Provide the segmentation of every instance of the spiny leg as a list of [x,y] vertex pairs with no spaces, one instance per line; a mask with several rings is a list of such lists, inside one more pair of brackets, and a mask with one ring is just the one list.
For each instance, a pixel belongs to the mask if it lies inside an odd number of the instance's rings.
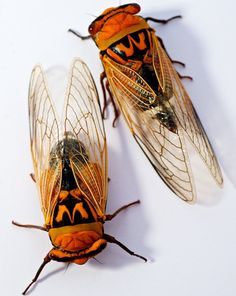
[[12,224],[19,227],[27,228],[31,228],[40,230],[44,231],[48,231],[45,227],[41,226],[34,225],[30,224],[21,224],[15,221],[12,221]]
[[152,21],[157,23],[166,24],[171,21],[173,20],[182,18],[182,17],[181,15],[177,15],[177,16],[172,17],[168,19],[158,19],[150,17],[146,17],[145,20],[148,21]]
[[132,202],[123,206],[117,210],[112,214],[109,214],[105,216],[105,221],[109,221],[111,220],[115,217],[122,211],[133,205],[140,204],[140,200],[138,200],[133,202]]
[[50,256],[49,255],[48,253],[46,257],[45,257],[43,262],[39,268],[35,276],[31,282],[26,288],[23,292],[22,294],[25,295],[29,289],[37,280],[39,276],[46,264],[48,264],[51,260]]
[[107,240],[107,242],[116,244],[129,254],[133,256],[135,256],[145,261],[146,263],[147,261],[148,260],[144,257],[140,255],[135,253],[129,249],[127,247],[117,240],[116,239],[116,238],[107,234],[104,234],[103,238]]
[[79,33],[76,31],[72,29],[70,29],[67,31],[73,34],[82,40],[92,39],[91,38],[93,37],[90,35],[84,36]]

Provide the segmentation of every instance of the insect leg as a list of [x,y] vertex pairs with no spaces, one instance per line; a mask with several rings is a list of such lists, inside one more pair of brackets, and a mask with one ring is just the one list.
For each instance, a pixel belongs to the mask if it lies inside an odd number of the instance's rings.
[[34,174],[32,173],[30,173],[30,176],[32,180],[36,183],[36,179]]
[[45,257],[43,262],[39,268],[35,276],[31,282],[23,292],[22,294],[25,295],[29,289],[32,285],[32,284],[36,282],[41,272],[45,266],[45,265],[51,261],[51,259],[48,253],[46,257]]
[[100,75],[100,81],[102,89],[104,101],[104,103],[102,111],[102,118],[105,119],[106,119],[105,115],[105,111],[109,103],[107,100],[106,89],[105,90],[104,80],[106,77],[105,71],[103,71]]
[[105,216],[105,221],[109,221],[113,219],[115,217],[122,211],[133,205],[138,204],[140,204],[140,200],[135,201],[133,202],[123,206],[117,210],[112,214],[109,214]]
[[[163,41],[160,37],[157,36],[157,38],[160,43],[160,44],[165,51],[168,57],[172,63],[178,64],[184,67],[185,67],[185,64],[181,62],[176,60],[172,60],[170,56],[167,51]],[[192,81],[194,79],[190,76],[183,76],[178,72],[177,71],[178,76],[182,79],[188,79]]]
[[[110,102],[112,103],[115,115],[114,118],[112,126],[115,127],[115,123],[118,118],[120,114],[117,108],[111,91],[110,88],[108,80],[107,79],[105,83],[104,81],[106,77],[105,71],[101,73],[100,77],[100,81],[102,89],[104,100],[104,105],[102,111],[102,118],[105,119],[105,113],[106,109]],[[110,100],[107,100],[106,90],[108,92]]]
[[82,40],[86,40],[92,38],[92,36],[90,35],[84,36],[80,34],[76,31],[72,29],[69,29],[68,32],[69,32],[80,38]]
[[145,261],[146,263],[147,261],[148,260],[144,257],[135,253],[129,249],[127,247],[117,240],[116,239],[116,238],[107,234],[104,234],[104,239],[108,240],[107,241],[107,242],[116,244],[124,250],[129,254],[133,256],[135,256]]
[[30,228],[38,229],[44,231],[48,231],[45,227],[41,226],[34,225],[28,224],[21,224],[17,222],[13,221],[12,220],[12,224],[19,227]]
[[110,86],[108,80],[106,82],[106,88],[110,98],[111,102],[113,106],[114,112],[115,113],[113,121],[112,126],[115,127],[115,123],[118,118],[120,115],[120,113],[116,106],[116,104],[113,97],[112,93],[110,89]]
[[162,47],[165,51],[167,55],[172,63],[178,64],[184,67],[185,67],[185,63],[184,63],[180,61],[171,59],[170,55],[168,53],[168,51],[167,51],[163,41],[159,36],[157,36],[158,40],[160,43]]
[[190,76],[185,76],[181,75],[178,71],[177,73],[181,80],[182,79],[190,79],[188,80],[193,81],[193,78]]
[[158,19],[150,17],[143,18],[147,21],[152,21],[158,23],[166,24],[171,21],[175,19],[178,19],[183,17],[180,15],[176,15],[178,16],[175,16],[165,20],[166,19]]

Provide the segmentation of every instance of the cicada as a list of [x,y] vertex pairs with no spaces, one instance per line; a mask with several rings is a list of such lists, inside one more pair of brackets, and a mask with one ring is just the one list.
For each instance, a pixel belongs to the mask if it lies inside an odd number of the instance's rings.
[[104,110],[107,105],[104,78],[107,78],[106,85],[111,101],[115,102],[125,119],[136,141],[147,157],[158,174],[171,190],[186,202],[194,202],[196,195],[188,154],[185,143],[185,139],[189,140],[196,149],[213,177],[220,186],[223,182],[223,177],[215,154],[193,105],[181,81],[181,77],[174,68],[173,63],[183,63],[171,60],[161,39],[155,35],[155,30],[149,26],[148,21],[152,21],[165,24],[169,21],[181,17],[177,16],[166,20],[160,20],[149,17],[144,18],[137,14],[140,10],[140,5],[133,3],[113,8],[108,8],[89,25],[89,35],[84,37],[72,30],[77,36],[83,39],[92,38],[95,42],[100,51],[100,57],[105,71],[100,75],[105,99]]
[[53,247],[45,257],[33,280],[23,292],[25,295],[32,284],[36,281],[45,265],[52,260],[70,263],[83,264],[95,256],[105,248],[108,242],[117,244],[127,252],[146,261],[144,257],[134,253],[113,237],[105,233],[103,226],[104,222],[112,219],[121,211],[134,204],[140,203],[136,201],[122,207],[110,215],[106,215],[107,189],[108,178],[107,173],[107,147],[105,133],[97,91],[91,75],[86,65],[81,60],[77,59],[73,62],[69,78],[68,89],[66,95],[64,113],[62,123],[59,122],[54,105],[50,97],[45,76],[41,67],[37,66],[33,69],[29,89],[29,114],[31,150],[34,168],[34,178],[38,188],[45,225],[41,226],[12,222],[17,226],[40,229],[47,232],[52,243]]

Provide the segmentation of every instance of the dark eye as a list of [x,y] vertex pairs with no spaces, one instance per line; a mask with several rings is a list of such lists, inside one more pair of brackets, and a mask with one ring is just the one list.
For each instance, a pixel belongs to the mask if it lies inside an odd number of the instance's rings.
[[95,33],[95,31],[94,24],[91,24],[88,29],[90,35],[94,35]]

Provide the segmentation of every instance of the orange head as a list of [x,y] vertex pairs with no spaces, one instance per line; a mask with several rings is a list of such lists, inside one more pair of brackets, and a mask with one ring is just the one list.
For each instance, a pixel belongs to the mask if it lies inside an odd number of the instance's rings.
[[49,235],[54,248],[50,251],[49,255],[52,260],[60,261],[65,262],[70,262],[78,264],[82,264],[86,263],[88,259],[95,256],[100,252],[106,247],[106,240],[102,238],[103,236],[103,228],[102,223],[98,222],[83,224],[49,229]]
[[137,3],[128,4],[124,5],[114,8],[110,8],[106,9],[103,13],[92,22],[89,27],[89,33],[93,38],[100,50],[104,50],[108,47],[114,42],[115,42],[123,37],[128,34],[145,28],[149,28],[149,26],[145,20],[140,16],[135,15],[140,11],[140,7]]

